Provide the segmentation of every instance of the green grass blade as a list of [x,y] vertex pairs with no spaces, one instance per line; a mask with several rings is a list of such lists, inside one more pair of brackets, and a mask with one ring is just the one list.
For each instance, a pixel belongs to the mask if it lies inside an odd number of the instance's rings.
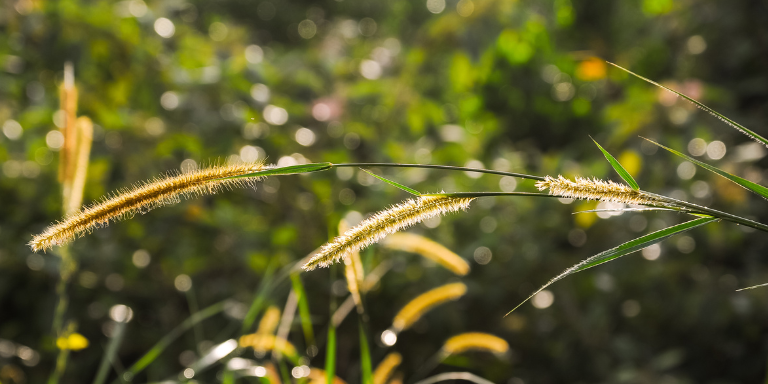
[[373,384],[372,371],[372,366],[369,345],[367,335],[365,331],[362,319],[360,319],[359,326],[360,349],[361,359],[361,366],[362,384]]
[[375,174],[365,169],[360,169],[372,176],[382,181],[398,188],[416,196],[420,196],[422,194],[421,193],[413,189],[383,177]]
[[325,364],[326,378],[326,384],[332,384],[335,377],[336,343],[336,329],[331,322],[328,331],[328,336],[326,352],[326,360]]
[[268,265],[263,278],[255,294],[255,296],[243,321],[241,329],[241,334],[247,334],[252,328],[258,315],[265,303],[266,297],[269,292],[274,272],[277,266],[277,258],[273,258]]
[[680,152],[645,138],[644,139],[672,153],[721,176],[741,186],[746,189],[763,197],[764,198],[768,199],[768,188],[735,175],[731,174],[711,165],[692,158]]
[[292,273],[291,277],[293,288],[296,293],[298,301],[299,311],[301,323],[307,345],[307,348],[312,348],[315,344],[310,311],[307,296],[303,284],[298,273]]
[[100,384],[104,383],[109,373],[109,370],[116,355],[118,349],[123,339],[124,331],[126,326],[126,322],[117,322],[115,326],[114,333],[107,345],[106,351],[102,357],[96,376],[93,382],[95,384]]
[[212,305],[191,316],[167,334],[145,354],[132,366],[127,371],[133,377],[145,368],[160,355],[160,353],[185,332],[191,328],[196,324],[206,319],[223,311],[227,303],[223,301]]
[[639,190],[639,186],[630,173],[608,152],[598,143],[593,139],[593,141],[604,155],[607,160],[612,166],[617,173],[621,176],[623,180],[629,184],[634,190]]
[[566,270],[552,279],[509,312],[508,315],[528,301],[534,296],[554,283],[568,276],[640,250],[654,244],[662,241],[676,234],[716,221],[721,220],[713,217],[706,217],[693,220],[663,229],[643,236],[622,244],[617,247],[610,249],[588,258]]
[[321,171],[329,169],[333,167],[333,164],[329,162],[325,162],[321,163],[316,163],[304,164],[273,168],[265,170],[242,175],[223,178],[221,179],[230,179],[245,178],[265,176],[288,175],[306,173]]
[[754,140],[768,147],[768,140],[756,133],[752,131],[710,108],[686,95],[662,85],[654,81],[639,75],[609,61],[608,64],[612,65],[624,71],[649,83],[676,94],[681,97],[694,104],[698,107],[716,117],[732,127],[740,131]]

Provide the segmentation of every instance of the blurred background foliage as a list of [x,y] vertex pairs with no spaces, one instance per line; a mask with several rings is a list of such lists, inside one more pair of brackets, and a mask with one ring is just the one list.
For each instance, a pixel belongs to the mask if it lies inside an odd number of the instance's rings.
[[[765,202],[645,143],[638,136],[648,137],[757,182],[766,178],[765,149],[690,104],[605,64],[609,60],[685,93],[764,135],[768,112],[768,8],[764,1],[394,0],[389,1],[161,0],[5,0],[0,6],[0,380],[4,383],[43,382],[54,368],[58,348],[51,328],[61,258],[56,251],[34,255],[24,243],[62,215],[61,195],[56,175],[63,115],[58,110],[64,63],[72,61],[79,94],[78,114],[90,117],[96,126],[84,202],[157,175],[219,162],[262,159],[282,165],[324,161],[429,163],[488,168],[542,175],[582,175],[619,180],[588,136],[616,155],[644,188],[768,222]],[[766,236],[731,224],[714,224],[553,285],[546,296],[504,318],[505,313],[553,275],[584,258],[640,235],[684,220],[674,213],[572,214],[597,204],[517,197],[479,199],[470,210],[413,228],[469,260],[473,270],[461,280],[470,288],[464,299],[436,308],[388,348],[378,339],[400,307],[422,292],[458,278],[417,256],[373,247],[362,254],[367,272],[382,260],[392,260],[393,268],[366,297],[374,367],[391,349],[403,354],[402,370],[407,381],[451,335],[469,331],[491,332],[509,341],[512,353],[502,358],[480,353],[451,358],[432,372],[468,370],[497,383],[755,383],[766,377],[768,289],[734,292],[738,288],[768,281],[763,265]],[[133,309],[110,381],[194,312],[226,299],[228,309],[180,336],[134,382],[174,379],[209,347],[235,336],[269,266],[290,266],[335,235],[340,218],[354,222],[407,196],[354,168],[332,172],[267,179],[256,187],[188,201],[97,230],[69,247],[80,264],[68,291],[70,301],[66,319],[74,321],[89,347],[71,353],[62,382],[91,382],[116,325],[108,310],[121,303]],[[530,181],[454,172],[373,168],[374,172],[423,191],[534,190]],[[347,297],[343,274],[321,270],[302,274],[320,352],[305,362],[322,368],[330,301]],[[360,382],[357,320],[348,318],[338,330],[336,374],[348,382]],[[267,302],[282,308],[292,285],[286,280],[268,293]],[[289,339],[309,358],[297,317]],[[204,383],[221,379],[221,366],[194,377]]]

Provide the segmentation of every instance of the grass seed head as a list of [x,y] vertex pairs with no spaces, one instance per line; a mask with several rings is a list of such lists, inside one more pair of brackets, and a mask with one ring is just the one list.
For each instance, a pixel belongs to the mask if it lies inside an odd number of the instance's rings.
[[444,196],[433,196],[429,195],[407,200],[388,209],[375,214],[322,247],[319,253],[303,266],[303,270],[312,270],[318,267],[326,267],[370,245],[378,242],[389,235],[428,219],[436,216],[467,209],[473,198]]
[[373,373],[372,378],[373,384],[386,384],[388,380],[394,371],[400,364],[402,361],[402,355],[396,352],[393,352],[388,354],[380,364],[376,368]]
[[595,200],[622,203],[636,205],[666,205],[662,201],[642,191],[635,190],[628,186],[610,181],[605,181],[594,178],[593,179],[578,177],[573,181],[561,176],[554,178],[550,176],[546,176],[546,180],[537,182],[536,187],[541,191],[548,189],[551,195],[557,195],[569,198],[583,200]]
[[452,337],[447,340],[443,346],[442,351],[445,356],[461,353],[470,350],[475,350],[486,351],[498,354],[505,354],[509,349],[509,345],[505,340],[491,334],[474,332],[460,334]]
[[421,318],[427,312],[434,307],[451,300],[457,300],[466,293],[467,289],[466,285],[460,282],[447,284],[433,289],[418,296],[403,307],[396,315],[393,321],[392,331],[398,333],[408,328]]
[[187,173],[175,173],[136,185],[131,188],[119,191],[101,201],[67,216],[63,220],[48,227],[41,233],[33,237],[29,244],[33,251],[46,250],[58,245],[65,244],[111,222],[130,218],[137,213],[145,213],[155,208],[176,203],[183,197],[187,198],[216,193],[221,190],[252,185],[258,178],[246,178],[221,180],[221,178],[246,174],[263,169],[263,163],[241,163],[221,166],[212,166]]
[[466,275],[470,270],[469,264],[462,258],[458,255],[442,245],[423,236],[409,233],[397,233],[388,237],[383,243],[384,246],[391,249],[414,253],[418,254],[439,264],[456,274],[462,276]]

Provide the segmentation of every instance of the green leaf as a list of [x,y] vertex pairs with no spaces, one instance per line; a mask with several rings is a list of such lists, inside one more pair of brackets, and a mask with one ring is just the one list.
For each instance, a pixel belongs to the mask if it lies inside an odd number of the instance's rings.
[[134,377],[159,356],[162,351],[168,347],[171,343],[196,324],[214,315],[224,311],[226,307],[226,300],[212,305],[196,313],[188,318],[183,322],[164,336],[155,346],[146,353],[132,366],[126,372]]
[[725,178],[767,199],[768,199],[768,188],[722,170],[718,168],[700,161],[692,158],[682,153],[655,142],[644,137],[644,139],[656,145],[693,163],[700,166]]
[[326,384],[332,384],[335,377],[336,343],[336,329],[331,322],[328,331],[328,338],[326,352],[326,361],[325,365],[326,377]]
[[265,170],[247,174],[223,178],[221,179],[230,179],[245,178],[280,175],[288,175],[323,171],[332,168],[333,164],[329,162],[325,162],[319,163],[304,164],[273,168]]
[[377,175],[365,169],[360,168],[362,169],[361,170],[378,179],[398,188],[416,196],[421,196],[420,192],[408,187],[393,181]]
[[639,190],[639,186],[634,179],[624,167],[608,152],[598,143],[593,139],[593,141],[603,153],[605,157],[612,166],[621,177],[626,182],[635,190]]
[[707,217],[693,220],[663,229],[643,236],[622,244],[617,247],[610,249],[590,257],[575,265],[567,269],[552,279],[509,312],[508,315],[528,301],[534,296],[554,283],[566,277],[601,264],[608,262],[620,257],[637,251],[662,241],[673,235],[716,221],[721,220],[713,217]]
[[297,295],[301,323],[308,349],[312,347],[316,344],[315,343],[309,306],[306,293],[300,277],[298,273],[292,273],[291,277],[293,288]]
[[269,293],[274,272],[278,263],[278,258],[272,258],[269,263],[267,269],[257,290],[250,306],[243,321],[241,329],[241,334],[249,333],[252,328],[255,321],[265,302],[267,294]]
[[610,62],[606,62],[624,71],[649,83],[676,94],[681,97],[694,104],[698,107],[718,118],[730,126],[740,131],[754,140],[764,145],[768,146],[768,140],[756,133],[752,131],[710,108],[686,95],[662,85],[628,70],[616,64]]
[[361,364],[362,384],[373,384],[372,371],[372,366],[369,345],[367,335],[364,329],[362,319],[360,319],[359,326],[360,349],[361,357]]

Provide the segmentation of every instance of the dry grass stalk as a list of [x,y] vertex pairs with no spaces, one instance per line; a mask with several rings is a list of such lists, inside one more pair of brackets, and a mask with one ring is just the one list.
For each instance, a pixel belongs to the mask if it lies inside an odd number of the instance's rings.
[[303,270],[312,270],[318,267],[326,267],[346,257],[353,252],[358,251],[381,240],[388,235],[392,234],[435,216],[466,209],[474,198],[443,196],[421,196],[415,199],[409,199],[388,209],[375,214],[322,247],[319,253],[303,266]]
[[[308,377],[310,384],[326,384],[327,380],[326,375],[326,371],[322,369],[312,367],[310,369],[310,373]],[[337,376],[334,376],[333,381],[332,379],[332,384],[347,384],[346,382]]]
[[169,175],[119,191],[103,201],[84,208],[47,228],[41,234],[34,236],[29,245],[34,251],[45,250],[57,245],[65,244],[101,226],[105,226],[110,222],[132,217],[137,213],[145,213],[155,208],[179,202],[181,197],[197,196],[217,193],[220,189],[249,186],[259,178],[250,178],[221,180],[220,178],[241,175],[263,169],[263,163],[244,163],[223,166],[213,166],[187,173]]
[[380,364],[376,368],[373,373],[372,378],[373,384],[386,384],[388,380],[393,373],[395,369],[399,366],[402,361],[402,357],[398,352],[393,352],[388,354]]
[[256,334],[273,334],[275,331],[280,321],[281,312],[280,309],[274,306],[270,306],[265,312],[260,321],[257,330]]
[[485,333],[470,332],[457,335],[452,337],[447,340],[442,348],[442,352],[445,356],[464,352],[470,350],[475,350],[486,351],[498,354],[505,354],[509,349],[509,345],[505,340],[493,335]]
[[[361,285],[364,279],[364,273],[359,251],[351,252],[344,260],[345,266],[345,275],[347,282],[348,289],[352,297],[358,312],[361,314],[364,312],[360,290]],[[345,233],[349,228],[349,226],[345,220],[341,220],[339,224],[339,233]]]
[[71,62],[66,62],[64,68],[64,81],[60,89],[60,109],[64,114],[64,124],[61,129],[64,137],[64,143],[60,151],[59,174],[59,180],[63,185],[66,180],[71,180],[75,170],[75,161],[78,141],[77,137],[76,120],[78,93],[75,83],[74,76],[74,69]]
[[466,285],[460,282],[448,284],[435,288],[420,295],[405,305],[395,316],[391,330],[396,333],[398,333],[410,327],[417,321],[427,312],[434,307],[451,300],[456,300],[465,294],[467,290]]
[[240,337],[239,344],[242,347],[251,347],[258,351],[273,351],[292,358],[297,358],[297,352],[294,346],[286,340],[270,334],[264,334],[255,333],[246,335]]
[[456,274],[461,276],[465,275],[469,272],[470,268],[469,264],[461,257],[442,245],[423,236],[409,233],[397,233],[388,237],[382,244],[387,248],[402,251],[416,253],[441,265]]
[[93,122],[87,117],[78,117],[75,123],[75,127],[77,140],[74,158],[69,159],[73,172],[67,176],[63,182],[63,190],[65,214],[72,214],[76,212],[80,209],[83,198],[83,192],[85,185],[90,154],[93,136]]
[[574,182],[562,176],[555,178],[546,175],[546,181],[537,181],[536,186],[541,191],[548,189],[551,195],[557,195],[569,198],[584,200],[595,200],[628,204],[635,205],[648,205],[653,206],[669,204],[653,196],[639,190],[635,190],[628,186],[610,181],[605,181],[594,178],[592,179],[576,177]]

